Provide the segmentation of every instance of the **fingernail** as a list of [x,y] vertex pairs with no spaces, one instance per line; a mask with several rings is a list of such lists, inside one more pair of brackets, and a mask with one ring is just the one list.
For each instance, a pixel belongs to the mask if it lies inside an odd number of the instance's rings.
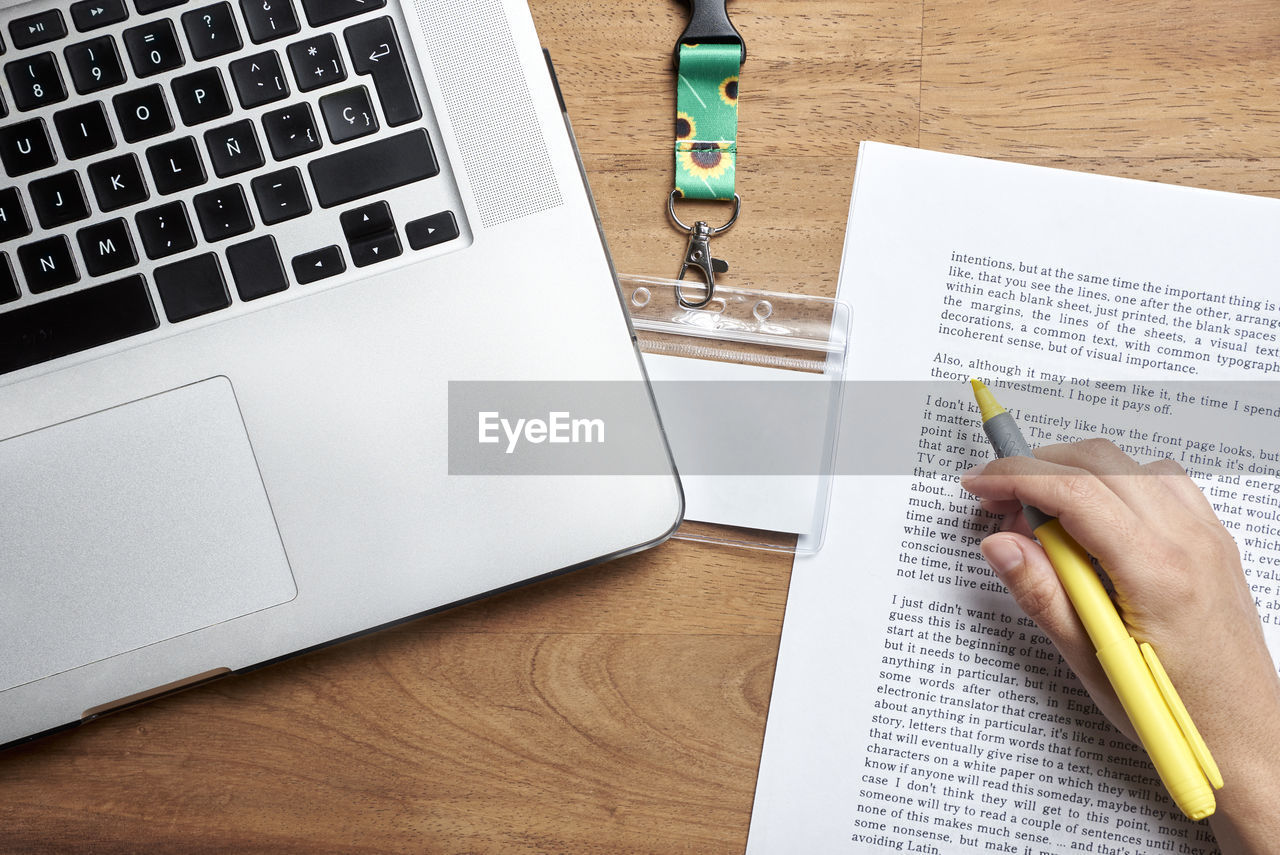
[[983,466],[975,466],[977,467],[972,467],[961,473],[959,479],[962,486],[973,479],[981,470]]
[[980,546],[982,553],[996,574],[1002,578],[1022,566],[1024,559],[1023,553],[1019,545],[1005,537],[997,537],[984,540]]

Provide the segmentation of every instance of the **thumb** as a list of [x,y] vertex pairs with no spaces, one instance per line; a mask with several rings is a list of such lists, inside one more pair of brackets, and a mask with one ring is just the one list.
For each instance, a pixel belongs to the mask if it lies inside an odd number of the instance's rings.
[[997,576],[1006,586],[1021,609],[1046,633],[1106,716],[1132,739],[1134,734],[1123,710],[1097,660],[1094,648],[1044,550],[1035,540],[1013,532],[999,532],[986,537],[981,544],[982,553]]

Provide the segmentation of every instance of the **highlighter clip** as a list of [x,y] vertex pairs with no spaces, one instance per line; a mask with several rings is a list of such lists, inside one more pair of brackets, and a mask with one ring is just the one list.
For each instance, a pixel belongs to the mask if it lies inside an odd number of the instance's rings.
[[1224,783],[1219,769],[1209,750],[1152,647],[1149,643],[1143,642],[1140,646],[1141,653],[1155,681],[1157,687],[1174,718],[1201,770],[1214,790],[1221,789]]

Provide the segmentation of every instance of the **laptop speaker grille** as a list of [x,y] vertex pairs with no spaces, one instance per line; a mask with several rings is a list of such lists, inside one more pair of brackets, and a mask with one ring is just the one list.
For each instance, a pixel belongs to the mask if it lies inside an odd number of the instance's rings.
[[534,109],[501,0],[473,0],[467,4],[449,0],[416,0],[414,5],[433,66],[442,87],[446,109],[453,124],[468,181],[474,193],[482,225],[488,228],[561,205],[562,197]]

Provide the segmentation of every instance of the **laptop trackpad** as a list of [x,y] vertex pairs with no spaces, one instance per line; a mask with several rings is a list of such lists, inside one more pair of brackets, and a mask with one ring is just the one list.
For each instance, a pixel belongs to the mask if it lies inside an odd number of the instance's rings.
[[0,691],[288,601],[297,593],[229,379],[217,377],[0,442],[0,668]]

